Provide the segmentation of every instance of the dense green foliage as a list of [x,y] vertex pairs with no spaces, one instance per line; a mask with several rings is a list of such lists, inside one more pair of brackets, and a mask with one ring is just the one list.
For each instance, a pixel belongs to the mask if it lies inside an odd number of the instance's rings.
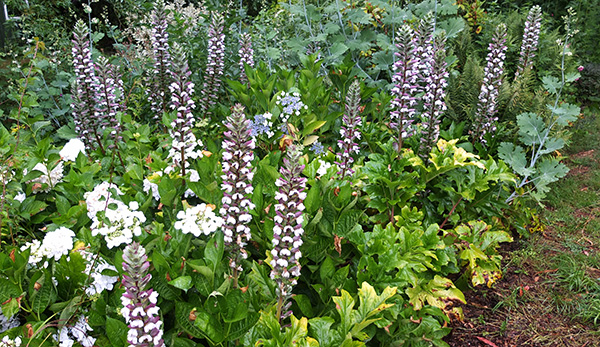
[[[34,345],[53,346],[58,339],[76,339],[84,316],[97,346],[126,346],[129,328],[123,316],[123,243],[140,242],[148,255],[151,288],[156,291],[167,346],[446,346],[447,322],[463,314],[453,303],[465,301],[461,291],[469,286],[492,285],[502,277],[499,244],[535,231],[536,204],[543,202],[551,184],[567,173],[559,152],[569,139],[569,127],[580,115],[576,85],[585,101],[594,103],[595,66],[588,64],[578,71],[574,13],[567,20],[571,26],[548,29],[546,11],[533,66],[516,76],[528,7],[508,12],[471,12],[450,0],[416,2],[305,0],[236,4],[167,2],[168,40],[156,41],[159,14],[150,3],[131,1],[82,4],[56,2],[44,12],[40,1],[28,8],[7,1],[12,11],[23,11],[21,32],[26,41],[13,41],[4,56],[0,111],[0,177],[3,181],[0,199],[0,300],[3,315],[14,324],[0,334]],[[422,117],[415,123],[416,134],[401,141],[390,114],[396,101],[394,66],[400,27],[421,28],[423,17],[435,19],[431,40],[446,40],[446,54],[438,63],[448,74],[445,97],[433,101],[448,105],[435,129],[440,134],[426,150],[418,135],[431,128]],[[231,145],[224,143],[235,136],[248,136],[243,148],[252,148],[250,184],[244,195],[251,203],[248,226],[252,235],[241,256],[223,227],[207,232],[212,212],[224,217],[231,204],[230,175]],[[507,24],[507,56],[497,103],[498,129],[479,137],[474,135],[480,92],[485,83],[487,47],[499,23]],[[274,254],[283,224],[282,205],[290,201],[303,206],[294,217],[302,231],[298,255],[301,272],[287,297],[272,270],[279,265]],[[83,91],[101,75],[113,82],[97,83],[115,97],[115,105],[85,102]],[[239,63],[239,40],[244,32],[251,34],[256,65]],[[268,131],[253,133],[230,124],[239,112],[256,127],[259,115],[269,121]],[[81,54],[70,57],[73,46],[83,51],[91,44],[93,63],[108,59],[93,79],[84,65],[92,62]],[[158,71],[158,46],[169,43],[172,72]],[[216,13],[224,14],[224,51],[215,55],[213,38],[218,28]],[[194,222],[201,235],[191,235],[182,224],[185,214],[201,207],[204,213]],[[355,124],[357,150],[344,150],[349,116],[359,117]],[[60,234],[71,235],[66,243],[37,248],[34,241]],[[416,112],[425,114],[427,86],[422,86],[415,97]],[[282,187],[297,168],[298,174],[296,197]],[[67,152],[67,141],[79,137],[86,143],[84,151]],[[85,136],[85,121],[97,122],[93,140]],[[83,18],[74,33],[85,32],[72,42],[74,22]],[[214,83],[221,62],[223,83]],[[114,214],[135,216],[116,223]],[[339,168],[351,155],[349,170]],[[299,106],[290,112],[286,98]],[[157,95],[166,100],[158,112]],[[104,195],[97,196],[94,189],[104,186]],[[497,0],[489,8],[504,7]]]

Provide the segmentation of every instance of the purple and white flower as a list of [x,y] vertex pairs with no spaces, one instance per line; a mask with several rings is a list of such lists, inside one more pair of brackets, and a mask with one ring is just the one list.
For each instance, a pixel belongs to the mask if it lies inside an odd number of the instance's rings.
[[445,37],[443,34],[435,38],[434,47],[435,54],[433,60],[433,64],[426,77],[425,95],[423,96],[424,106],[424,110],[421,116],[422,120],[422,129],[421,144],[419,154],[422,158],[427,158],[433,146],[436,144],[439,137],[439,126],[441,121],[441,117],[447,108],[445,101],[446,92],[445,90],[448,84],[447,80],[449,76],[447,69],[445,46]]
[[496,131],[496,123],[498,119],[496,115],[497,111],[497,101],[500,88],[502,84],[502,75],[504,71],[504,63],[507,49],[506,42],[507,29],[505,24],[500,24],[497,28],[492,42],[489,45],[489,51],[486,59],[487,64],[484,70],[484,77],[479,98],[478,107],[475,116],[476,121],[473,133],[480,141],[484,142],[484,137],[486,133],[492,133]]
[[239,260],[248,258],[245,247],[251,236],[249,224],[252,219],[250,212],[255,207],[250,199],[253,192],[252,179],[253,179],[252,164],[254,157],[255,140],[250,135],[249,121],[245,118],[243,105],[237,104],[233,107],[231,115],[227,119],[225,137],[222,146],[224,150],[222,158],[223,180],[221,187],[223,191],[222,206],[220,212],[224,220],[222,228],[224,233],[224,242],[231,250],[230,266],[239,271],[243,270]]
[[130,346],[138,347],[153,346],[160,347],[164,346],[162,322],[159,313],[159,308],[157,305],[158,293],[152,289],[146,289],[152,276],[148,272],[150,264],[147,260],[145,249],[139,243],[135,242],[125,247],[123,254],[123,269],[128,275],[123,276],[122,284],[125,288],[125,292],[120,299],[123,305],[121,312],[129,328],[127,336],[127,340]]
[[527,71],[533,66],[533,62],[539,41],[539,37],[541,28],[541,7],[536,5],[530,9],[525,25],[519,61],[514,79],[516,79]]
[[338,146],[342,152],[337,152],[337,159],[335,162],[340,169],[337,174],[342,178],[353,175],[354,173],[353,167],[354,160],[353,155],[358,154],[360,150],[358,142],[361,138],[360,128],[362,127],[362,120],[360,116],[360,104],[361,100],[360,93],[360,84],[357,79],[351,84],[346,97],[346,103],[345,107],[346,111],[342,119],[342,125],[340,131],[341,140],[338,140]]
[[165,11],[165,5],[163,0],[157,0],[154,6],[154,10],[152,14],[152,31],[151,40],[153,52],[154,68],[153,74],[151,80],[152,89],[148,98],[152,110],[155,114],[154,118],[159,118],[163,113],[167,111],[168,103],[168,95],[171,78],[170,72],[171,66],[171,58],[169,50],[169,36],[167,31],[168,25],[167,17]]
[[240,48],[238,53],[240,58],[239,62],[240,72],[240,81],[244,84],[248,82],[248,80],[245,71],[245,64],[252,68],[254,67],[254,52],[252,48],[252,42],[251,37],[249,33],[242,33],[240,37]]
[[275,184],[279,189],[275,196],[277,202],[274,206],[275,212],[271,255],[272,255],[271,265],[272,269],[270,276],[277,284],[277,290],[280,297],[287,298],[291,293],[292,287],[297,283],[297,279],[300,275],[301,266],[299,260],[302,255],[300,248],[303,243],[302,237],[304,230],[302,225],[304,220],[303,213],[305,207],[303,202],[306,198],[306,178],[300,176],[305,166],[300,164],[301,151],[293,145],[288,147],[287,157],[283,159],[283,165],[280,170],[281,176],[276,180]]
[[209,27],[208,34],[208,55],[206,69],[204,75],[204,85],[202,91],[202,98],[199,105],[201,112],[206,119],[210,114],[210,110],[216,103],[221,84],[221,80],[224,70],[225,46],[224,42],[225,36],[223,33],[224,27],[224,18],[219,12],[213,12],[212,17],[212,21]]
[[398,144],[398,148],[402,147],[403,139],[412,135],[414,131],[412,127],[415,119],[416,94],[419,90],[418,77],[420,73],[419,64],[419,60],[417,57],[417,41],[414,30],[408,24],[404,24],[398,31],[396,47],[399,51],[395,53],[398,59],[393,67],[395,73],[392,80],[394,84],[391,92],[395,97],[392,102],[391,123],[391,127],[397,132]]

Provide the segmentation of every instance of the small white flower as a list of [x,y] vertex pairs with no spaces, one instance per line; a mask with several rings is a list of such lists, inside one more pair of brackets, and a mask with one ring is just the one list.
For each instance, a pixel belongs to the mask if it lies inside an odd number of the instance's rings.
[[63,160],[68,161],[75,161],[79,153],[83,153],[85,156],[85,145],[79,138],[75,138],[70,140],[64,146],[59,153]]

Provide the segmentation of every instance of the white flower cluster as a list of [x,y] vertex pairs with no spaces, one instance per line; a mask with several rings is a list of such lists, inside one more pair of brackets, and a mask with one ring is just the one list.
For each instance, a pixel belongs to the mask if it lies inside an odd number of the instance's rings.
[[[86,295],[91,296],[102,293],[105,290],[112,290],[119,277],[117,276],[111,276],[103,275],[102,272],[107,269],[117,272],[116,268],[101,257],[98,257],[94,262],[95,255],[87,251],[81,251],[81,255],[86,261],[86,266],[85,273],[90,275],[93,280],[85,289]],[[91,267],[95,264],[95,268]]]
[[[67,255],[73,247],[73,239],[75,235],[73,231],[65,227],[61,227],[53,231],[46,233],[42,242],[38,240],[34,240],[25,244],[25,245],[21,247],[21,252],[28,248],[31,250],[29,260],[29,264],[33,266],[37,265],[44,257],[53,258],[57,261],[64,255]],[[44,267],[48,267],[48,263],[46,260]]]
[[[48,163],[39,163],[34,166],[32,170],[35,171],[39,171],[43,174],[38,177],[27,182],[28,183],[34,183],[32,190],[33,193],[36,194],[40,192],[48,192],[58,183],[62,180],[64,167],[61,160],[49,173]],[[25,169],[23,174],[27,175],[28,171],[29,170]]]
[[[200,176],[197,170],[191,169],[186,171],[189,173],[189,177],[187,181],[190,182],[199,182],[200,180]],[[196,197],[196,195],[192,190],[188,188],[184,193],[184,197],[186,198],[191,197]]]
[[8,337],[9,336],[4,336],[0,342],[0,347],[20,347],[22,342],[20,337],[17,337],[13,340]]
[[22,192],[19,192],[14,198],[14,200],[19,201],[21,204],[26,198],[26,194]]
[[203,144],[201,140],[196,138],[194,134],[190,132],[190,133],[185,136],[185,141],[181,142],[174,136],[169,152],[168,157],[172,159],[175,166],[181,167],[181,159],[182,157],[181,152],[184,151],[185,165],[186,169],[189,165],[189,159],[198,159],[203,157],[203,149],[202,151]]
[[[88,215],[92,221],[91,230],[92,236],[101,235],[105,237],[108,249],[123,244],[131,243],[134,235],[138,236],[142,234],[141,224],[146,221],[146,217],[141,211],[137,211],[139,206],[137,202],[133,201],[128,206],[124,203],[112,197],[111,188],[117,195],[123,195],[116,185],[103,182],[94,188],[93,192],[89,192],[84,195],[88,209]],[[103,218],[98,218],[98,212],[103,212]]]
[[[20,326],[20,323],[16,315],[14,315],[9,319],[5,317],[2,313],[2,310],[0,306],[0,333],[2,333],[10,329]],[[0,347],[2,346],[0,343]]]
[[161,196],[160,195],[158,188],[158,183],[163,174],[161,171],[158,171],[149,176],[143,180],[143,190],[146,194],[147,193],[151,192],[154,199],[158,201],[160,201]]
[[85,155],[85,145],[79,138],[75,138],[70,140],[65,144],[59,153],[61,157],[64,161],[75,161],[80,152]]
[[88,217],[93,220],[96,218],[97,212],[103,211],[111,204],[117,204],[121,201],[115,199],[113,196],[114,192],[118,195],[125,195],[114,183],[103,182],[95,187],[92,192],[88,192],[84,194],[84,198],[86,199],[86,203],[88,212]]
[[332,167],[332,164],[321,159],[319,159],[319,163],[320,165],[318,170],[317,168],[317,175],[319,176],[323,176],[327,173],[328,169]]
[[190,233],[197,237],[203,234],[208,235],[214,232],[223,225],[223,219],[215,214],[213,211],[214,207],[203,203],[187,209],[183,211],[179,211],[177,215],[177,220],[174,224],[175,229],[177,229],[186,234]]
[[72,347],[76,341],[84,347],[93,347],[97,339],[89,336],[87,332],[93,330],[87,322],[87,318],[83,315],[81,315],[73,326],[63,326],[58,335],[53,335],[53,338],[59,343],[59,347]]

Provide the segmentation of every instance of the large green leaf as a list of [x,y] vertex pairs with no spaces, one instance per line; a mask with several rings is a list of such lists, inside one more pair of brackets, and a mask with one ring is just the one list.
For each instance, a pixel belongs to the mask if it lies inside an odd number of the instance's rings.
[[499,157],[505,162],[518,174],[522,176],[529,176],[534,173],[534,169],[526,167],[528,164],[523,147],[513,145],[512,143],[502,142],[498,150]]
[[52,281],[49,276],[49,272],[46,272],[35,282],[40,285],[34,285],[33,292],[31,296],[31,301],[32,309],[39,314],[43,312],[48,306],[56,300],[57,294],[56,290]]
[[409,301],[415,310],[421,310],[425,303],[442,309],[445,308],[449,300],[457,300],[466,303],[463,293],[455,287],[451,280],[437,275],[433,279],[429,281],[425,279],[421,279],[415,287],[406,289],[406,293],[410,299]]
[[127,342],[127,333],[129,329],[125,323],[120,320],[115,319],[110,317],[106,317],[106,333],[110,341],[112,346],[119,347],[124,346]]

